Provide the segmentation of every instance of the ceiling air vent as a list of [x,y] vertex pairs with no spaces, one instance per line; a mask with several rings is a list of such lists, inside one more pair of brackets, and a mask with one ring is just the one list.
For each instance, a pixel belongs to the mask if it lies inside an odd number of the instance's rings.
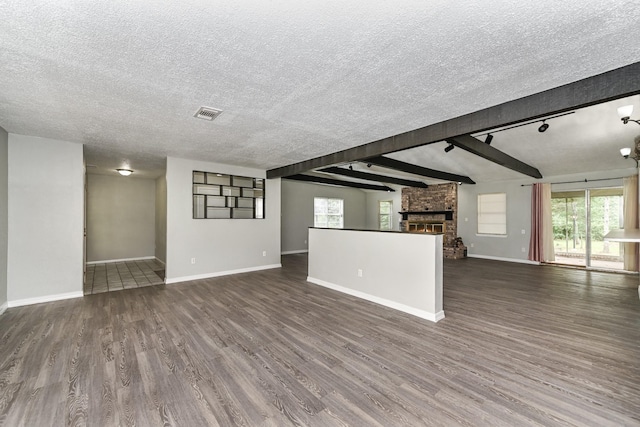
[[218,115],[222,113],[222,110],[219,110],[214,108],[208,107],[203,107],[200,107],[198,111],[194,114],[194,117],[197,118],[206,120],[211,121],[215,119]]

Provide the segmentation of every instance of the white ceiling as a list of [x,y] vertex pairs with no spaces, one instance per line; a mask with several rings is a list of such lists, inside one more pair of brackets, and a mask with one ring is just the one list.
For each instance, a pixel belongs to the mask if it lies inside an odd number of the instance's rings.
[[[553,1],[496,0],[491,2],[409,1],[253,0],[229,2],[207,0],[174,2],[152,0],[88,2],[79,0],[33,1],[7,0],[0,9],[0,125],[10,132],[84,143],[87,162],[96,165],[97,172],[129,165],[140,176],[156,176],[162,172],[166,155],[268,169],[323,155],[445,120],[640,61],[640,1],[589,0]],[[493,146],[540,169],[543,175],[609,168],[620,161],[617,150],[633,139],[636,124],[621,125],[613,104],[551,121],[549,132],[538,134],[534,125],[496,134]],[[392,155],[427,167],[471,176],[477,182],[523,176],[456,149],[444,156],[444,142]],[[214,122],[192,118],[202,105],[224,110]]]

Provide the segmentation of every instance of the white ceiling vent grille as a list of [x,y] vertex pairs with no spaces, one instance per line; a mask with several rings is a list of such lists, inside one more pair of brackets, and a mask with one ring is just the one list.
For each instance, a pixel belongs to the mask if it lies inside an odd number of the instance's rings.
[[205,106],[201,107],[200,107],[198,111],[194,114],[194,117],[197,118],[210,121],[214,120],[216,117],[222,113],[222,110],[219,110],[214,108],[208,107],[203,107]]

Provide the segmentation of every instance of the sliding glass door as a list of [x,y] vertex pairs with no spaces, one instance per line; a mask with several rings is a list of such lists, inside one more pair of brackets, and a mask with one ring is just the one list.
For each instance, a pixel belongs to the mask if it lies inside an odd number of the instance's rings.
[[577,191],[552,192],[552,212],[554,239],[555,262],[565,264],[586,266],[587,250],[586,251],[587,241],[587,223],[585,191]]
[[592,189],[556,192],[552,192],[552,210],[555,256],[555,262],[565,264],[608,269],[623,269],[623,245],[618,243],[604,241],[603,236],[613,229],[621,228],[623,223],[623,208],[622,187],[614,188]]
[[622,188],[607,188],[605,189],[593,189],[589,190],[590,222],[590,238],[591,242],[590,261],[590,266],[598,268],[613,269],[617,269],[621,270],[624,268],[623,259],[623,244],[615,242],[607,242],[602,238],[611,230],[623,227],[623,201]]

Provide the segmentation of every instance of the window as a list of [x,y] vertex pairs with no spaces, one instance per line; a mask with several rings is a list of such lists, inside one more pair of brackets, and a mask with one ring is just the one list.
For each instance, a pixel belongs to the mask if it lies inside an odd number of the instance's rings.
[[490,194],[478,194],[478,234],[502,235],[506,235],[506,193],[494,193]]
[[314,198],[314,227],[335,228],[343,228],[343,206],[344,204],[342,199],[320,198]]
[[392,201],[379,201],[379,230],[392,230],[392,213],[393,205]]

